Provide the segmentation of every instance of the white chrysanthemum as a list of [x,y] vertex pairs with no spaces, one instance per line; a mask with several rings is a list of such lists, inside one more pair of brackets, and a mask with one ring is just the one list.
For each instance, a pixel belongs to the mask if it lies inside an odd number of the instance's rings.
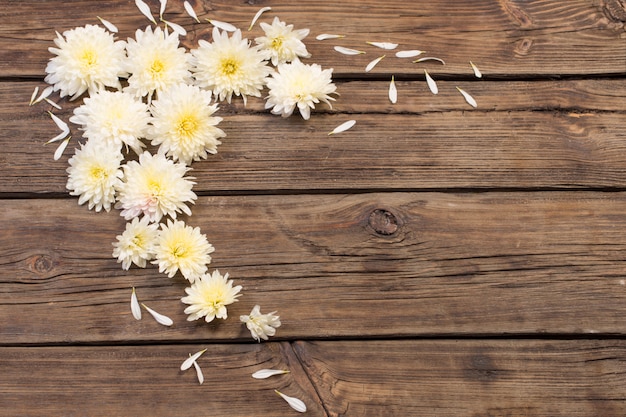
[[95,208],[96,213],[104,209],[109,212],[115,200],[115,189],[121,182],[123,175],[120,165],[123,157],[119,149],[110,145],[88,141],[77,150],[69,160],[67,188],[72,196],[80,196],[77,204],[81,205],[87,202],[89,209]]
[[149,130],[148,138],[152,140],[152,145],[160,145],[160,150],[173,159],[188,165],[193,161],[207,158],[207,152],[213,154],[217,153],[217,145],[221,144],[218,138],[227,136],[222,130],[215,126],[222,121],[222,117],[212,117],[217,110],[217,104],[211,105],[211,93],[198,87],[185,84],[180,84],[162,92],[157,100],[152,102],[151,110],[153,117],[152,125]]
[[126,69],[131,75],[128,80],[128,86],[124,89],[138,97],[147,96],[151,98],[154,91],[158,93],[174,85],[191,81],[189,60],[190,56],[184,48],[179,48],[179,42],[178,35],[174,32],[169,34],[158,27],[153,30],[149,25],[144,31],[136,30],[135,39],[129,38],[126,47],[128,56]]
[[97,141],[114,145],[120,150],[124,144],[139,154],[144,146],[140,139],[146,135],[150,119],[147,105],[128,94],[117,91],[113,92],[102,90],[84,99],[84,104],[74,110],[74,114],[69,121],[82,126],[83,136],[92,141]]
[[251,333],[252,337],[260,343],[260,339],[267,340],[271,336],[275,336],[276,328],[281,325],[279,317],[275,315],[276,311],[265,314],[261,314],[259,305],[255,305],[250,314],[251,315],[241,315],[240,319],[246,326]]
[[233,287],[233,281],[228,279],[228,272],[223,277],[217,269],[211,274],[206,274],[201,277],[190,287],[185,289],[188,296],[181,298],[182,302],[189,305],[183,312],[189,315],[187,321],[193,321],[205,317],[205,322],[210,322],[215,318],[227,319],[227,310],[226,306],[236,302],[242,287],[238,286]]
[[311,110],[321,101],[327,104],[332,108],[330,101],[335,99],[328,95],[335,93],[336,87],[332,82],[332,69],[323,70],[319,64],[306,65],[299,61],[287,64],[279,64],[278,71],[266,82],[270,92],[265,105],[265,109],[271,109],[272,114],[280,114],[284,117],[289,117],[297,106],[304,120],[309,120]]
[[266,63],[267,54],[260,51],[259,46],[251,47],[247,39],[242,39],[242,32],[238,29],[229,37],[227,31],[221,32],[214,27],[212,44],[200,39],[198,48],[191,51],[194,77],[198,86],[210,90],[219,101],[226,99],[230,104],[232,95],[241,96],[246,104],[246,96],[253,96],[260,97],[265,84],[266,78],[273,71]]
[[116,237],[117,241],[113,243],[114,248],[113,255],[121,263],[124,270],[128,270],[132,263],[140,267],[145,268],[146,262],[153,259],[158,232],[158,225],[153,223],[149,223],[149,217],[144,217],[140,220],[136,217],[131,222],[127,223],[124,233]]
[[147,216],[151,222],[158,222],[165,216],[176,218],[177,213],[182,212],[191,216],[191,211],[186,203],[193,203],[197,196],[191,189],[195,183],[191,181],[192,177],[184,177],[189,168],[183,164],[174,162],[168,159],[162,154],[151,155],[147,150],[139,156],[139,161],[130,161],[124,165],[124,180],[118,187],[118,202],[115,207],[122,209],[121,215],[129,220],[140,215]]
[[293,25],[286,25],[286,23],[280,21],[278,17],[275,17],[271,25],[263,22],[260,25],[266,36],[255,38],[255,42],[264,50],[268,51],[270,55],[272,64],[275,65],[299,60],[300,57],[307,58],[311,56],[307,50],[305,45],[302,41],[309,33],[309,29],[303,29],[293,30]]
[[214,248],[208,241],[206,235],[200,233],[200,228],[188,226],[182,221],[172,221],[168,218],[167,225],[162,224],[158,235],[157,244],[155,250],[155,260],[151,263],[159,265],[159,272],[167,274],[171,279],[179,270],[183,276],[192,283],[201,278],[207,271],[207,266],[211,261],[210,253],[214,252]]
[[47,74],[45,81],[53,86],[55,92],[60,90],[60,97],[71,95],[73,100],[86,91],[92,93],[105,87],[121,88],[119,78],[127,75],[123,67],[125,56],[125,41],[115,41],[113,35],[97,25],[87,25],[83,27],[78,27],[64,32],[63,36],[57,33],[57,38],[53,41],[59,48],[49,48],[50,52],[56,55],[48,63],[45,70]]

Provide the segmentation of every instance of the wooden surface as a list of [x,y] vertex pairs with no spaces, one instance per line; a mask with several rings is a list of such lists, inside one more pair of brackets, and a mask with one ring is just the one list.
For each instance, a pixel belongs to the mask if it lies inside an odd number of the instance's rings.
[[[303,399],[311,416],[534,416],[625,416],[626,405],[626,5],[620,0],[336,1],[192,1],[200,17],[224,20],[246,29],[259,7],[272,6],[264,21],[274,16],[312,32],[305,40],[314,62],[332,68],[340,96],[331,110],[319,107],[308,121],[269,115],[260,99],[219,105],[226,137],[216,156],[192,166],[199,198],[187,223],[200,227],[216,248],[211,266],[228,272],[245,293],[223,323],[186,322],[180,298],[186,283],[179,275],[171,279],[152,268],[124,271],[111,255],[111,243],[126,224],[117,211],[96,214],[79,205],[65,190],[68,151],[59,161],[52,161],[53,148],[42,144],[57,133],[44,105],[27,107],[33,87],[42,85],[54,33],[106,18],[118,25],[121,39],[148,24],[131,1],[0,1],[0,211],[4,220],[0,240],[0,416],[172,416],[176,415],[297,416],[272,390]],[[236,318],[256,304],[279,312],[283,324],[270,342],[256,343]],[[416,64],[388,56],[370,74],[363,71],[369,61],[385,52],[366,45],[366,41],[398,42],[402,49],[424,49],[447,64]],[[175,319],[168,329],[150,320],[134,321],[127,305],[133,285],[144,302]],[[166,17],[187,27],[186,47],[210,35],[210,25],[193,23],[184,13],[181,1],[169,0]],[[189,353],[209,349],[199,361],[207,381],[198,386],[193,370],[181,373],[179,366]],[[291,373],[258,382],[249,376],[260,368],[284,368]],[[367,50],[367,54],[350,58],[332,51],[335,44]],[[351,117],[358,122],[352,130],[329,137],[330,129]],[[440,93],[433,97],[424,83],[424,67],[438,80]],[[456,85],[472,93],[480,107],[472,110],[455,90]],[[392,74],[398,83],[398,104],[389,104],[387,90]],[[315,41],[314,36],[324,32],[348,35],[341,41]],[[54,112],[67,120],[76,104],[58,99],[64,110]],[[472,77],[469,59],[482,68],[483,80]],[[258,28],[244,35],[259,36]]]

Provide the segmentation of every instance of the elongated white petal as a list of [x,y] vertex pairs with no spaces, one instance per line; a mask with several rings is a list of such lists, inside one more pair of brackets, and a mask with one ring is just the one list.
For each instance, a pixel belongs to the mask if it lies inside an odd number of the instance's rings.
[[173,324],[173,320],[166,316],[155,311],[144,304],[140,304],[149,312],[158,323],[163,325],[166,326],[170,326]]
[[204,353],[205,353],[207,349],[202,349],[204,350],[199,351],[194,354],[189,356],[181,365],[180,369],[183,371],[189,369],[196,360]]
[[32,94],[30,99],[29,106],[32,106],[34,103],[34,101],[37,96],[39,89],[39,88],[40,87],[36,86]]
[[159,16],[161,20],[162,18],[166,8],[167,2],[167,0],[160,0],[160,9]]
[[140,0],[135,0],[136,7],[138,8],[141,13],[153,23],[156,25],[157,23],[150,10],[150,8],[144,1]]
[[180,36],[185,36],[187,35],[187,31],[181,26],[175,23],[162,19],[162,22],[166,24],[168,26],[172,28],[173,32]]
[[344,38],[345,36],[346,35],[332,34],[328,34],[324,33],[316,36],[316,39],[320,41],[330,39]]
[[294,397],[291,397],[284,394],[277,390],[274,391],[281,397],[295,410],[301,413],[305,413],[307,409],[306,406],[303,401]]
[[430,90],[433,94],[438,94],[438,88],[436,82],[432,78],[428,72],[427,70],[424,70],[426,81]]
[[458,87],[456,87],[458,91],[462,94],[468,104],[470,104],[472,107],[477,108],[477,103],[475,99],[468,93],[464,90]]
[[45,143],[46,145],[60,140],[63,139],[67,138],[69,131],[64,131],[62,132],[53,138],[49,140]]
[[390,102],[394,104],[397,102],[397,90],[395,84],[394,77],[393,75],[390,83],[389,90],[388,94]]
[[470,60],[470,64],[473,70],[474,74],[477,78],[482,78],[482,74],[481,72],[475,64],[471,61]]
[[358,50],[344,47],[340,46],[336,46],[335,45],[334,50],[345,55],[354,55],[365,54],[365,52],[363,51]]
[[141,310],[136,293],[134,286],[132,289],[130,306],[131,308],[131,312],[133,316],[136,320],[141,320],[142,316]]
[[365,71],[366,72],[370,72],[384,57],[385,59],[385,55],[383,55],[373,60],[366,66]]
[[46,97],[44,97],[43,100],[44,100],[49,104],[55,108],[59,110],[62,110],[62,107],[56,103]]
[[356,124],[356,120],[350,120],[345,122],[338,126],[330,132],[327,134],[330,135],[337,134],[345,131],[351,128]]
[[59,129],[60,129],[69,133],[70,130],[68,124],[63,121],[51,112],[50,111],[48,112],[52,119]]
[[285,374],[291,372],[287,370],[269,369],[263,369],[258,371],[257,371],[252,374],[252,377],[256,379],[265,379],[275,375]]
[[197,376],[199,383],[200,384],[202,385],[204,381],[204,376],[200,367],[196,361],[193,361],[193,365],[195,368],[197,375]]
[[196,20],[199,24],[200,22],[200,21],[192,5],[186,0],[185,0],[183,4],[185,9],[189,16]]
[[229,23],[221,21],[210,19],[206,20],[214,26],[222,30],[229,32],[233,32],[237,30],[237,28],[233,25]]
[[408,58],[415,57],[420,55],[425,52],[421,50],[402,50],[404,51],[400,51],[396,52],[395,56],[399,58]]
[[413,61],[414,63],[418,63],[428,61],[435,61],[439,62],[444,65],[445,65],[444,59],[443,61],[442,59],[435,57],[424,57]]
[[99,16],[97,16],[97,17],[105,27],[107,30],[113,33],[117,33],[118,31],[118,29],[114,24],[107,20],[102,18]]
[[257,12],[253,18],[248,29],[249,32],[253,27],[262,14],[266,12],[271,10],[271,7],[267,6],[269,7],[264,7],[260,9]]
[[57,148],[54,154],[53,158],[55,161],[60,159],[68,144],[71,138],[71,136],[65,139]]
[[384,42],[366,42],[366,43],[379,48],[388,50],[392,50],[396,48],[397,48],[398,44],[394,43]]
[[37,99],[34,100],[33,104],[34,104],[38,103],[44,100],[52,94],[53,90],[53,86],[47,86],[42,92]]

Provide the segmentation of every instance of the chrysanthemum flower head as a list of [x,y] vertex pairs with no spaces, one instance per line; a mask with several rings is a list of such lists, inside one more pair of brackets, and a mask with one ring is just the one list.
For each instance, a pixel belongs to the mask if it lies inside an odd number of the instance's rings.
[[112,243],[114,247],[113,256],[121,262],[123,270],[128,270],[132,263],[140,267],[144,268],[147,261],[153,259],[158,232],[158,225],[153,223],[149,223],[149,217],[143,217],[141,220],[137,217],[127,224],[125,230],[122,235],[116,236],[117,242]]
[[240,285],[233,287],[233,281],[228,279],[228,272],[223,277],[217,269],[211,274],[205,274],[188,288],[184,289],[188,295],[180,300],[189,306],[183,311],[188,315],[187,321],[193,321],[205,317],[205,322],[210,322],[216,318],[227,319],[227,310],[226,306],[236,302],[242,288]]
[[237,29],[230,38],[226,31],[220,32],[218,28],[214,28],[212,43],[200,39],[198,48],[191,51],[193,57],[192,64],[192,69],[197,85],[212,91],[215,97],[220,101],[226,100],[230,103],[233,95],[241,96],[246,104],[246,96],[253,96],[260,97],[265,84],[265,79],[273,71],[266,63],[267,54],[261,51],[259,47],[251,47],[247,39],[242,39],[241,31]]
[[179,47],[179,41],[178,36],[175,32],[169,33],[158,27],[153,30],[149,25],[144,31],[138,29],[135,34],[135,39],[129,38],[126,46],[128,58],[126,62],[126,69],[131,75],[128,80],[128,85],[125,90],[138,97],[147,96],[151,99],[153,93],[162,91],[177,84],[191,81],[189,60],[190,56],[184,48]]
[[94,141],[88,141],[79,149],[77,148],[75,154],[69,159],[68,176],[66,187],[70,191],[70,195],[79,196],[78,205],[88,202],[88,207],[98,212],[102,210],[110,211],[112,205],[115,201],[115,189],[121,182],[123,175],[120,165],[123,157],[120,151],[114,146]]
[[201,278],[207,271],[207,266],[211,261],[210,253],[214,252],[214,248],[208,241],[206,235],[202,234],[199,228],[186,225],[183,221],[178,220],[174,221],[168,219],[167,224],[162,224],[158,235],[155,253],[155,259],[152,263],[157,264],[160,272],[167,274],[171,279],[179,270],[183,276],[192,283]]
[[190,168],[181,163],[176,163],[166,158],[164,154],[152,155],[146,151],[139,156],[139,161],[129,161],[124,166],[124,180],[118,187],[118,201],[115,208],[122,208],[121,214],[127,220],[142,215],[147,216],[151,222],[158,222],[165,216],[176,218],[177,213],[182,212],[191,216],[191,211],[187,204],[194,202],[197,197],[192,188],[195,183],[185,175]]
[[256,304],[249,315],[241,315],[240,319],[246,326],[251,333],[252,337],[260,343],[260,339],[267,340],[271,336],[275,335],[276,330],[281,324],[279,316],[275,315],[276,311],[265,314],[261,314],[259,305]]
[[57,33],[57,37],[54,42],[58,48],[49,48],[50,52],[57,56],[51,58],[45,69],[46,74],[45,81],[53,86],[54,91],[60,91],[60,97],[71,95],[73,100],[86,91],[92,93],[105,87],[121,88],[119,78],[128,75],[124,70],[125,50],[125,41],[115,41],[114,36],[98,25],[87,25],[66,31],[61,35]]
[[164,152],[174,160],[189,165],[192,161],[207,157],[207,152],[213,154],[217,153],[217,146],[222,143],[218,139],[227,135],[216,126],[223,118],[212,116],[217,110],[217,104],[211,105],[211,92],[202,90],[198,87],[185,84],[179,84],[164,91],[159,95],[158,100],[152,102],[151,110],[153,118],[148,137],[152,140],[152,145],[160,145],[160,150]]
[[335,99],[329,95],[336,92],[336,87],[332,82],[332,69],[323,70],[319,64],[305,64],[299,61],[295,61],[291,63],[278,65],[277,70],[266,82],[270,92],[265,105],[265,109],[271,109],[272,114],[279,114],[285,117],[290,116],[297,106],[304,120],[309,120],[311,110],[321,101],[332,107],[330,101]]
[[147,105],[129,94],[116,91],[101,90],[84,99],[84,104],[74,110],[74,115],[69,118],[71,122],[82,126],[83,136],[92,141],[97,141],[117,146],[120,150],[124,144],[139,154],[144,146],[140,139],[146,136],[150,118]]
[[309,29],[303,29],[293,30],[293,25],[288,25],[284,22],[280,21],[278,17],[275,17],[271,25],[263,22],[260,25],[266,36],[255,38],[255,42],[264,50],[268,51],[273,65],[295,61],[301,57],[306,58],[310,57],[305,45],[302,41],[309,33]]

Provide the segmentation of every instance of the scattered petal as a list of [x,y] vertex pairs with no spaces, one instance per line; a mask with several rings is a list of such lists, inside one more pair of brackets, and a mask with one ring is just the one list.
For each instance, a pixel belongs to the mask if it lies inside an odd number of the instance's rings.
[[71,138],[71,136],[69,136],[59,145],[54,154],[53,158],[55,161],[60,159],[60,158],[67,147],[68,144]]
[[366,66],[365,71],[366,72],[370,72],[384,57],[385,59],[385,55],[383,55],[373,60]]
[[207,19],[208,22],[219,29],[229,32],[234,32],[238,29],[235,26],[229,23],[221,21],[211,19]]
[[442,59],[435,57],[424,57],[413,61],[414,63],[418,63],[432,60],[437,61],[444,65],[445,65],[445,63]]
[[52,119],[54,121],[58,128],[65,132],[69,133],[70,130],[68,124],[63,121],[51,112],[48,112]]
[[468,104],[470,104],[472,107],[477,108],[477,103],[475,99],[468,93],[464,90],[458,87],[456,87],[458,91],[462,94]]
[[192,355],[190,354],[189,358],[184,361],[181,365],[180,369],[183,371],[189,369],[192,365],[201,355],[207,351],[207,349],[202,349],[204,350],[199,351]]
[[69,132],[70,131],[64,131],[62,132],[53,138],[49,140],[45,143],[46,145],[57,141],[63,139],[64,139],[68,136]]
[[396,48],[397,48],[398,44],[394,43],[384,42],[366,42],[367,44],[378,47],[379,48],[388,50],[392,50]]
[[189,15],[191,17],[199,23],[200,23],[200,21],[192,5],[186,0],[183,4],[186,11]]
[[340,46],[336,46],[335,45],[334,50],[340,53],[347,55],[354,55],[365,54],[365,52],[363,51],[353,49]]
[[345,122],[338,126],[330,132],[328,133],[329,137],[331,135],[340,133],[345,131],[351,128],[356,124],[356,120],[350,120]]
[[481,72],[475,64],[471,61],[470,60],[470,64],[473,70],[474,74],[477,78],[482,78],[482,74]]
[[263,369],[258,371],[257,371],[252,374],[252,378],[259,379],[265,379],[275,375],[285,374],[291,372],[287,370],[269,369]]
[[159,15],[161,20],[163,17],[163,15],[165,11],[167,3],[167,0],[160,0],[160,10]]
[[101,16],[97,16],[97,17],[105,27],[108,30],[113,33],[117,33],[118,32],[118,28],[113,24],[109,21],[100,17]]
[[140,12],[153,23],[156,25],[157,23],[150,10],[150,8],[144,1],[140,0],[135,0],[135,3]]
[[269,7],[264,7],[262,8],[258,11],[257,12],[253,18],[248,29],[249,32],[253,27],[256,22],[260,17],[262,14],[266,12],[271,10],[271,7],[267,6]]
[[52,86],[47,86],[42,92],[39,97],[35,100],[33,104],[39,103],[41,101],[45,99],[51,95],[54,90],[54,87]]
[[317,36],[316,35],[316,39],[321,41],[324,40],[331,39],[344,38],[345,36],[346,35],[330,34],[321,34]]
[[202,371],[200,367],[196,361],[194,361],[193,364],[196,370],[198,380],[200,385],[202,385],[204,381],[204,377]]
[[303,401],[299,399],[292,397],[286,395],[277,390],[275,390],[275,394],[276,393],[280,396],[295,410],[302,413],[306,412],[307,408]]
[[426,81],[430,90],[433,94],[438,94],[438,88],[436,83],[432,78],[428,72],[427,70],[424,70]]
[[144,304],[140,304],[148,311],[159,324],[161,324],[165,326],[170,326],[173,324],[173,320],[166,316],[159,313],[148,307]]
[[415,57],[420,55],[425,52],[421,50],[402,50],[404,51],[400,51],[396,52],[395,56],[399,58],[408,58]]
[[36,86],[32,94],[30,99],[29,106],[32,106],[34,103],[34,101],[37,96],[39,89],[39,88],[40,87]]
[[141,310],[136,294],[135,288],[133,286],[131,296],[131,304],[130,304],[133,317],[137,320],[141,320],[142,316]]
[[178,34],[180,36],[185,36],[187,35],[187,31],[181,26],[175,23],[162,19],[160,20],[172,29],[174,33]]
[[389,99],[394,105],[397,101],[397,90],[395,84],[394,77],[393,75],[390,83],[388,95],[389,95]]
[[62,110],[61,106],[51,100],[46,97],[44,97],[43,100],[44,100],[49,104],[55,108],[59,110]]

